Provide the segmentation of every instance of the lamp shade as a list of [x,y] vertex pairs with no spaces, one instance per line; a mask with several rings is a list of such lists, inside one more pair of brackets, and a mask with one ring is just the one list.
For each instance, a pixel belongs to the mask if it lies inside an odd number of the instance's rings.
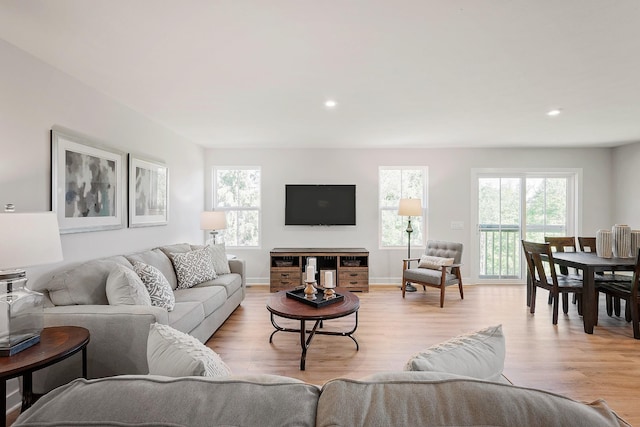
[[422,216],[422,206],[421,199],[401,199],[399,205],[398,211],[398,215],[403,216]]
[[222,211],[206,211],[201,213],[200,228],[203,230],[221,230],[227,228],[226,213]]
[[40,213],[0,213],[0,270],[5,269],[22,268],[61,261],[63,258],[57,217],[55,212],[42,212]]

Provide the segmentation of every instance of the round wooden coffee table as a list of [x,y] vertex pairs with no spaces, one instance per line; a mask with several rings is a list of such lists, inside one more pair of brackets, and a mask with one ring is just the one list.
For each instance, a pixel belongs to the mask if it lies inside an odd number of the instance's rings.
[[[358,310],[360,305],[359,298],[351,292],[345,291],[338,291],[344,298],[340,301],[318,308],[292,298],[287,297],[286,291],[279,291],[271,296],[267,303],[267,308],[270,313],[271,322],[275,329],[269,339],[270,344],[274,335],[278,332],[292,332],[300,334],[300,343],[302,351],[300,363],[300,370],[305,370],[306,353],[315,334],[346,336],[352,339],[356,345],[356,350],[359,350],[359,345],[353,335],[358,325]],[[333,319],[341,318],[355,313],[355,324],[352,330],[346,332],[319,330],[323,325],[323,321]],[[295,329],[283,327],[277,324],[274,316],[300,321],[300,329]],[[306,330],[306,321],[315,321],[314,326],[310,330]]]
[[[54,364],[82,351],[82,377],[87,379],[87,358],[86,349],[90,339],[89,331],[85,328],[73,326],[61,326],[59,327],[48,327],[43,329],[40,336],[40,342],[16,354],[9,356],[0,357],[0,389],[1,397],[0,410],[2,414],[6,413],[6,380],[20,376],[23,376],[23,389],[22,410],[27,409],[33,403],[34,397],[32,391],[32,372]],[[4,425],[7,418],[3,415],[0,425]]]

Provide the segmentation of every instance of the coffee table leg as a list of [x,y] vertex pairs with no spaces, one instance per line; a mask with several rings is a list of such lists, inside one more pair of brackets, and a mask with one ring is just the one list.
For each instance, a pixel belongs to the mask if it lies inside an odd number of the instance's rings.
[[301,320],[300,323],[300,340],[302,351],[300,365],[300,370],[305,370],[306,354],[308,346],[306,344],[306,331],[305,320]]

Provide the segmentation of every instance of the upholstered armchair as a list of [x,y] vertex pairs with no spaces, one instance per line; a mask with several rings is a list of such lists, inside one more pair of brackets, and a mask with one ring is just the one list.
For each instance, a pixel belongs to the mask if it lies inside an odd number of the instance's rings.
[[[416,285],[421,285],[425,291],[427,286],[431,287],[440,288],[440,308],[444,306],[445,288],[452,285],[458,285],[461,299],[464,299],[463,292],[462,279],[460,271],[463,246],[461,243],[430,240],[427,244],[424,255],[420,258],[403,259],[403,265],[402,288],[402,297],[405,298],[406,287],[408,283],[412,283]],[[410,267],[411,262],[416,262],[414,266]]]

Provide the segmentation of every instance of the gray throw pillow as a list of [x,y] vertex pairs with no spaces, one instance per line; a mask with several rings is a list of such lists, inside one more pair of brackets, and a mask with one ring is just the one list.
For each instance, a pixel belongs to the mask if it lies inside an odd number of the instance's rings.
[[405,371],[430,371],[450,373],[490,381],[499,381],[504,368],[505,352],[505,341],[501,325],[493,326],[471,333],[460,335],[444,342],[430,347],[412,356],[405,366]]
[[150,297],[151,305],[166,308],[168,312],[173,310],[175,306],[175,297],[170,285],[164,275],[156,268],[150,265],[139,262],[133,262],[134,270],[146,287]]
[[207,247],[183,253],[171,253],[170,256],[174,266],[178,280],[178,289],[185,289],[190,288],[200,283],[210,280],[215,279],[217,276],[213,266],[211,251]]
[[212,256],[213,267],[217,275],[222,275],[231,273],[224,243],[209,246]]
[[151,301],[149,293],[139,276],[131,269],[122,265],[115,265],[114,269],[110,272],[106,282],[106,293],[108,301],[110,305],[138,305],[151,306]]
[[150,326],[147,347],[147,356],[150,375],[159,375],[175,377],[190,376],[199,376],[222,377],[231,375],[231,371],[218,354],[191,335],[186,334],[166,325],[155,323]]

